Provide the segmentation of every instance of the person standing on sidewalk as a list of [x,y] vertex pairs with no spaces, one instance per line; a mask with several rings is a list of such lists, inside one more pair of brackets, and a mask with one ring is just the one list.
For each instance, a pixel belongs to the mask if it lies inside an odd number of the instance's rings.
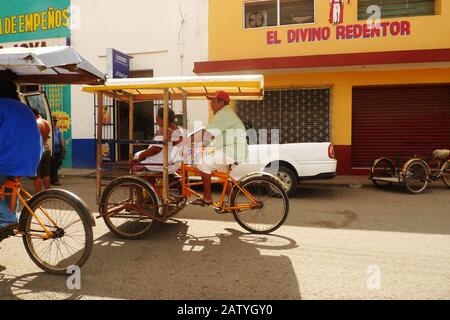
[[53,154],[51,164],[51,177],[50,175],[52,185],[56,186],[60,185],[59,179],[58,172],[62,164],[65,157],[65,152],[64,141],[63,136],[58,126],[57,125],[59,120],[55,117],[53,117],[53,144],[54,142]]
[[34,185],[36,193],[42,191],[43,187],[46,189],[51,189],[50,173],[51,175],[51,152],[48,139],[49,140],[51,129],[49,122],[41,117],[40,113],[36,109],[32,109],[35,116],[36,121],[39,131],[41,135],[44,146],[44,152],[40,161],[36,178],[34,180]]

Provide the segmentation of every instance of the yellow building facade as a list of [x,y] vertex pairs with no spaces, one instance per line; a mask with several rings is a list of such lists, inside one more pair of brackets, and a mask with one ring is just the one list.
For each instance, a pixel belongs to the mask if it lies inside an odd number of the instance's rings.
[[390,155],[400,150],[414,151],[430,147],[450,147],[450,1],[440,0],[407,1],[371,0],[276,0],[267,1],[209,0],[209,60],[197,62],[194,71],[199,74],[265,74],[266,99],[261,105],[241,105],[252,110],[261,110],[256,119],[244,111],[242,115],[259,128],[280,129],[283,143],[332,141],[335,147],[339,174],[364,172],[377,156]]

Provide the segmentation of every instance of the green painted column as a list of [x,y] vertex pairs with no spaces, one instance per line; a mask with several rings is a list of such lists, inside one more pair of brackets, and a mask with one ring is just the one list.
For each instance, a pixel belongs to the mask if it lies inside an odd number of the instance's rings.
[[58,126],[63,135],[66,152],[65,159],[63,163],[63,167],[72,167],[72,129],[71,106],[71,87],[68,85],[45,85],[44,87],[51,109],[53,117],[56,117],[58,120]]

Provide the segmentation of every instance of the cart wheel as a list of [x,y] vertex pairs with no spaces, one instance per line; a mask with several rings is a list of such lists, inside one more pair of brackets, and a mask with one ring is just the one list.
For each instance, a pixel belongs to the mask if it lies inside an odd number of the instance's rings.
[[[288,215],[289,209],[289,200],[284,187],[278,182],[268,177],[262,176],[257,176],[249,179],[241,184],[240,187],[252,195],[260,204],[260,208],[250,209],[233,210],[233,214],[235,219],[240,226],[251,233],[260,234],[267,234],[273,232],[283,225]],[[232,193],[230,198],[230,202],[233,207],[250,203],[250,200],[239,188]]]
[[121,238],[128,239],[140,239],[158,223],[151,217],[158,215],[158,197],[146,181],[140,178],[132,177],[122,177],[112,181],[105,189],[101,196],[99,210],[107,226],[113,233]]
[[[390,178],[395,176],[395,171],[396,173],[395,167],[392,161],[392,160],[385,158],[381,158],[376,160],[375,160],[371,168],[371,177],[374,178]],[[383,188],[388,187],[392,185],[392,182],[386,182],[374,180],[372,180],[373,184],[379,188]]]
[[444,184],[448,187],[446,188],[450,188],[450,161],[446,161],[448,162],[444,165],[444,167],[442,171],[443,175],[442,177]]
[[407,189],[410,193],[417,194],[423,192],[426,188],[428,184],[429,170],[427,165],[421,161],[412,161],[407,167],[405,171],[404,182]]

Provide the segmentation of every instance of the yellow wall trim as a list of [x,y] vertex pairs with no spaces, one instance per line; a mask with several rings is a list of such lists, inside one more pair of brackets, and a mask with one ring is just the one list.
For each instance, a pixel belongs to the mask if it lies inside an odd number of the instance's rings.
[[[365,27],[368,23],[357,19],[358,1],[345,1],[344,12],[344,23],[336,27],[328,22],[330,9],[329,0],[315,0],[315,23],[247,29],[244,28],[244,0],[210,0],[209,9],[209,61],[295,56],[368,52],[376,52],[414,50],[439,49],[450,48],[450,1],[436,0],[436,15],[426,16],[404,17],[388,19],[382,19],[380,23],[406,23],[410,25],[410,33],[406,35],[387,35],[383,37],[336,40],[336,30],[349,27],[350,32],[354,25]],[[308,29],[315,30],[319,28],[325,28],[330,30],[331,37],[325,41],[304,41],[288,43],[288,31],[295,32]],[[268,41],[274,37],[274,32],[281,43],[268,45]]]

